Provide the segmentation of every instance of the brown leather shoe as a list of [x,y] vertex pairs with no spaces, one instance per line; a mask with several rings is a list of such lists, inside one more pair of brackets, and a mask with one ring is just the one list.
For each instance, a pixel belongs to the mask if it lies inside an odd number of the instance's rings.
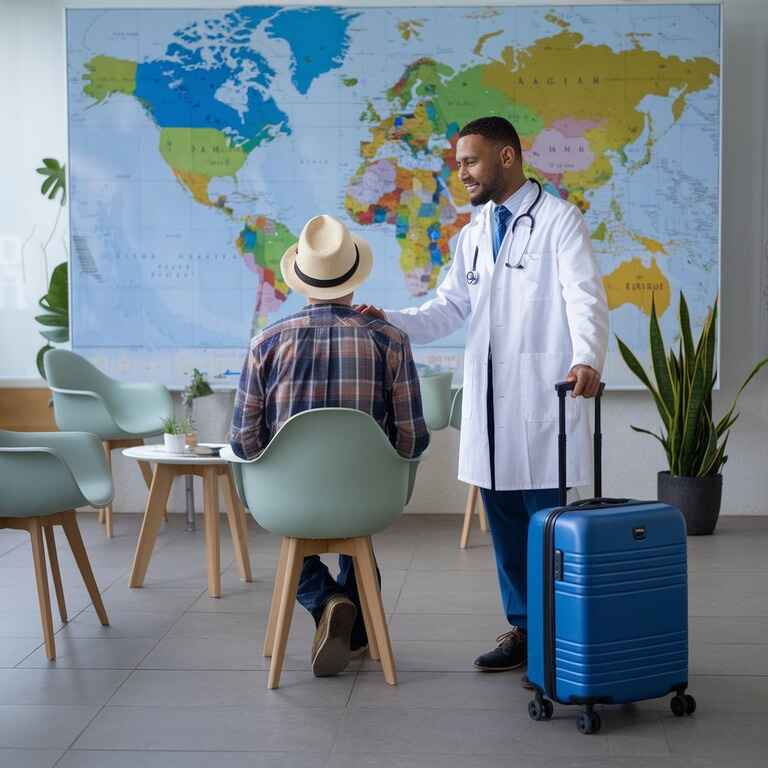
[[358,612],[353,602],[343,595],[334,595],[326,603],[316,630],[312,646],[311,658],[313,674],[318,677],[331,676],[343,672],[349,664],[350,656],[350,635]]

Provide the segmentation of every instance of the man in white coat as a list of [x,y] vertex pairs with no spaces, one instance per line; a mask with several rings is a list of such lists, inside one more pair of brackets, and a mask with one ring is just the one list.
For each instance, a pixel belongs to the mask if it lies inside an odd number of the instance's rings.
[[[364,305],[363,312],[386,319],[406,332],[414,344],[424,344],[448,335],[469,320],[464,362],[464,385],[458,479],[480,487],[493,539],[502,603],[510,629],[497,638],[497,647],[474,660],[477,670],[502,671],[524,667],[527,657],[526,557],[528,520],[537,510],[558,505],[557,423],[558,409],[554,383],[564,380],[575,382],[574,397],[592,397],[597,393],[608,341],[608,312],[603,285],[593,257],[589,232],[578,209],[524,176],[520,139],[512,124],[501,117],[486,117],[471,122],[460,131],[456,154],[459,177],[467,189],[476,214],[459,234],[454,259],[434,298],[418,307],[395,312]],[[568,403],[568,485],[588,485],[592,467],[590,429],[584,399]]]

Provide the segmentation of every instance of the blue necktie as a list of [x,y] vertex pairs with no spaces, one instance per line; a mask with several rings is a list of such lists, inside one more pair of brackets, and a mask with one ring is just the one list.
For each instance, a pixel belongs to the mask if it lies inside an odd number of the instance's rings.
[[494,224],[493,229],[493,239],[492,243],[493,249],[493,259],[495,263],[505,234],[511,213],[504,205],[499,205],[494,208],[493,213]]

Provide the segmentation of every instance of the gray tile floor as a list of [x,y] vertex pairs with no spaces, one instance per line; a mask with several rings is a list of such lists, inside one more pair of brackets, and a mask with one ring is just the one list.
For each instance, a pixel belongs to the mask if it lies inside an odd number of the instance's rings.
[[572,710],[556,706],[554,721],[534,724],[526,715],[528,697],[515,673],[488,676],[472,672],[471,662],[503,629],[489,539],[475,529],[470,551],[458,551],[459,518],[447,516],[405,516],[376,542],[400,683],[390,689],[371,660],[355,662],[342,677],[320,680],[310,674],[308,656],[313,626],[307,614],[297,607],[280,690],[268,692],[261,648],[279,542],[252,524],[249,533],[255,582],[247,585],[237,579],[230,540],[223,534],[223,598],[207,598],[203,534],[185,534],[180,517],[163,528],[144,589],[129,590],[126,580],[138,532],[139,516],[118,516],[115,539],[107,542],[93,515],[83,513],[79,519],[112,625],[104,629],[97,621],[63,538],[57,537],[70,616],[67,626],[56,623],[58,660],[50,664],[43,654],[28,535],[0,530],[0,766],[7,768],[306,768],[493,768],[500,766],[599,768],[664,768],[766,765],[768,734],[768,518],[725,518],[714,537],[690,538],[691,689],[700,704],[693,719],[674,719],[665,700],[603,711],[604,731],[589,738],[576,733]]

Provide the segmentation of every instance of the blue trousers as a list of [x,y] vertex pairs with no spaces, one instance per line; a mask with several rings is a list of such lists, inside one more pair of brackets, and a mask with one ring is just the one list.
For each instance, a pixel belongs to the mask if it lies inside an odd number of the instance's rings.
[[559,505],[559,489],[546,489],[501,491],[495,490],[495,427],[494,422],[492,360],[489,353],[487,401],[488,431],[491,477],[491,489],[480,488],[493,541],[503,610],[509,623],[527,630],[527,544],[529,520],[538,510]]
[[[332,577],[327,567],[318,556],[314,555],[304,559],[297,595],[297,601],[313,615],[316,625],[320,620],[324,606],[331,596],[341,594],[349,598],[357,608],[357,615],[350,640],[352,650],[365,646],[368,642],[356,580],[353,558],[347,555],[339,555],[339,574],[336,580]],[[377,577],[381,583],[380,573],[377,566]]]
[[498,491],[480,488],[493,541],[503,610],[509,623],[527,630],[527,540],[529,519],[537,510],[559,505],[559,494],[557,489],[510,491]]

